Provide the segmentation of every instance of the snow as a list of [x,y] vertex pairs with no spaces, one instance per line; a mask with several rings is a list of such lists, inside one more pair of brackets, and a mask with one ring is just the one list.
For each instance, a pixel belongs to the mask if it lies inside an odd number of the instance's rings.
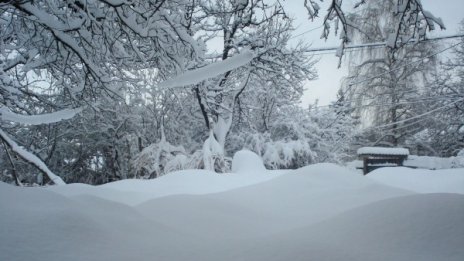
[[100,78],[104,76],[102,70],[87,56],[85,51],[76,40],[69,35],[63,32],[69,30],[75,29],[59,21],[49,14],[30,3],[24,3],[20,5],[22,9],[36,17],[39,21],[39,22],[43,24],[49,29],[53,32],[53,34],[60,42],[73,50],[85,64],[96,76]]
[[[396,47],[397,37],[397,32],[391,32],[393,33],[389,33],[387,36],[386,46],[390,48],[394,48]],[[399,26],[398,24],[397,26]]]
[[366,154],[388,155],[409,155],[409,150],[405,148],[394,148],[376,147],[362,147],[357,150],[357,154],[359,155]]
[[438,17],[435,17],[431,12],[424,10],[423,9],[423,14],[429,24],[429,25],[431,28],[431,30],[434,30],[434,23],[438,24],[442,30],[445,30],[446,28],[444,24],[442,19]]
[[[464,168],[456,169],[445,169],[438,171],[419,169],[414,169],[403,167],[396,167],[394,168],[379,168],[369,173],[368,178],[389,186],[408,190],[420,193],[457,193],[464,194]],[[446,179],[442,177],[446,175]]]
[[353,209],[323,222],[272,236],[244,249],[247,260],[344,260],[368,260],[385,261],[428,260],[432,261],[441,260],[462,260],[464,253],[462,246],[464,239],[464,227],[461,222],[464,217],[464,196],[453,194],[428,194],[399,197],[377,202]]
[[243,150],[236,152],[233,158],[232,163],[232,173],[249,172],[261,172],[265,170],[265,167],[263,161],[260,156],[253,152],[248,150]]
[[255,56],[254,52],[250,50],[243,50],[241,53],[229,58],[228,59],[213,63],[201,68],[194,70],[186,72],[183,74],[169,80],[163,82],[158,85],[162,88],[166,88],[181,87],[189,85],[197,84],[204,80],[211,78],[248,64]]
[[[464,257],[464,225],[464,193],[462,183],[463,169],[426,171],[401,168],[385,168],[376,170],[366,177],[346,168],[330,164],[315,164],[297,170],[273,171],[261,169],[259,162],[251,162],[258,156],[242,150],[234,158],[236,173],[218,174],[203,170],[189,170],[174,172],[153,180],[126,180],[99,186],[72,184],[42,188],[22,188],[0,183],[0,260],[236,260],[427,260],[461,261]],[[426,188],[425,184],[437,183],[437,189]]]
[[427,156],[422,156],[410,155],[406,161],[405,159],[404,166],[409,166],[418,168],[433,169],[437,169],[458,168],[464,168],[464,156],[448,157],[447,158]]
[[215,167],[215,158],[222,157],[220,156],[224,155],[223,148],[219,143],[214,136],[212,129],[209,136],[205,141],[203,145],[203,158],[204,168],[208,170],[214,171]]
[[[459,156],[453,157],[445,157],[447,158],[439,157],[427,156],[409,155],[407,159],[404,161],[403,166],[415,168],[426,169],[431,169],[429,170],[439,169],[464,168],[464,155],[458,155]],[[347,163],[346,162],[346,166],[352,169],[361,168],[363,167],[363,160],[355,160]]]
[[33,125],[37,125],[54,123],[73,118],[74,116],[82,111],[82,108],[70,109],[66,109],[51,113],[44,114],[38,115],[23,115],[14,113],[10,111],[5,107],[0,107],[0,119],[4,121],[9,121],[17,123]]
[[199,195],[217,193],[257,184],[276,178],[287,171],[274,171],[247,173],[221,174],[206,170],[183,170],[170,173],[155,179],[147,180],[133,179],[129,179],[113,182],[98,186],[94,186],[83,184],[69,184],[65,186],[52,186],[45,189],[70,197],[81,195],[89,195],[115,201],[119,203],[135,206],[151,199],[177,195]]

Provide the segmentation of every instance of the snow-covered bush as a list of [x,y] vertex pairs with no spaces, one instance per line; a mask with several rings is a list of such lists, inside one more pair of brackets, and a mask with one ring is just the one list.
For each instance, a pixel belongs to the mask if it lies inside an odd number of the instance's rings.
[[[461,153],[461,155],[459,154],[455,157],[451,157],[451,168],[464,168],[464,153]],[[463,152],[462,150],[461,152]]]
[[267,145],[271,140],[270,136],[271,135],[267,132],[263,133],[252,133],[245,136],[244,141],[243,147],[258,154],[258,155],[262,157],[264,155]]
[[[231,158],[227,157],[222,153],[221,148],[217,142],[209,137],[205,142],[202,149],[196,150],[190,154],[186,154],[181,156],[179,155],[170,161],[167,166],[170,166],[169,172],[166,166],[165,171],[167,173],[174,170],[187,169],[205,169],[214,171],[218,173],[225,173],[230,171],[231,165]],[[171,166],[176,166],[176,169],[171,169]]]
[[[203,150],[198,150],[188,156],[188,161],[184,168],[185,169],[204,169],[211,170],[217,173],[228,173],[231,169],[232,159],[223,155],[217,154],[212,154],[209,152],[205,155]],[[204,163],[206,158],[206,164]]]
[[275,169],[294,169],[314,163],[314,160],[317,154],[310,149],[309,143],[305,140],[291,140],[287,141],[282,141],[270,142],[266,144],[265,151],[263,155],[263,160],[268,168]]
[[464,149],[461,149],[457,154],[458,157],[463,157],[464,159]]
[[263,156],[267,143],[271,142],[270,136],[268,132],[263,133],[257,132],[242,131],[238,133],[230,133],[228,142],[226,145],[227,152],[229,155],[233,155],[237,152],[244,149],[249,150],[257,154],[261,157]]
[[230,136],[230,140],[226,147],[229,153],[233,153],[241,149],[247,149],[252,151],[261,156],[266,167],[270,169],[289,168],[298,168],[311,164],[321,162],[327,162],[342,163],[347,156],[355,134],[354,127],[356,123],[344,109],[336,106],[330,107],[323,109],[311,109],[305,110],[295,106],[289,106],[280,108],[279,113],[272,122],[268,122],[268,128],[263,132],[259,132],[258,126],[251,131],[234,132]]
[[147,178],[155,178],[165,174],[166,173],[171,171],[183,169],[187,164],[188,160],[185,154],[185,149],[181,146],[174,146],[167,141],[163,135],[161,140],[157,143],[152,144],[142,150],[134,159],[133,164],[136,173],[136,177]]
[[277,169],[298,168],[313,163],[317,154],[312,150],[308,141],[304,139],[297,139],[293,140],[289,139],[271,140],[271,133],[265,132],[267,133],[244,133],[234,136],[232,140],[237,144],[241,146],[241,148],[252,151],[262,158],[264,165],[269,169]]
[[[235,149],[230,152],[231,154],[235,154],[243,150],[248,150],[258,155],[262,160],[266,168],[270,169],[291,168],[296,168],[310,164],[314,158],[303,156],[312,154],[308,144],[298,140],[293,141],[291,140],[286,141],[282,140],[275,141],[271,139],[271,134],[268,132],[263,133],[255,132],[250,133],[242,132],[242,133],[231,135],[230,141]],[[308,160],[303,160],[303,158]]]
[[167,161],[164,167],[164,172],[165,174],[176,171],[180,170],[187,169],[189,165],[189,159],[186,155],[182,154],[178,154],[174,156],[168,161]]

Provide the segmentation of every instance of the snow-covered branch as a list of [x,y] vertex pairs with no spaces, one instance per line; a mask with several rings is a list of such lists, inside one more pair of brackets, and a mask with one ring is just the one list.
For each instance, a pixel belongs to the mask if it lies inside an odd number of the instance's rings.
[[59,185],[64,185],[65,183],[60,177],[55,174],[47,167],[45,163],[36,156],[28,151],[21,147],[14,141],[1,129],[0,130],[0,138],[16,153],[23,159],[36,167],[42,172],[48,176],[53,182],[54,184]]
[[[440,18],[436,17],[431,13],[425,10],[420,0],[403,0],[401,1],[389,1],[388,5],[395,5],[395,15],[394,19],[395,27],[393,31],[389,34],[386,40],[389,47],[393,50],[399,49],[407,42],[413,40],[417,41],[424,40],[426,35],[427,30],[431,31],[436,29],[436,25],[443,30],[445,26]],[[349,29],[360,30],[360,24],[353,23],[346,14],[344,7],[342,7],[343,0],[331,0],[323,22],[323,30],[321,38],[327,39],[331,30],[331,23],[334,24],[333,30],[336,36],[339,33],[342,42],[336,56],[341,57],[346,45],[351,42]],[[304,5],[308,12],[309,18],[313,19],[318,16],[320,8],[316,2],[311,0],[305,0]],[[354,4],[354,8],[359,8],[366,4],[370,4],[371,1],[364,0],[358,1]],[[341,32],[338,31],[341,24]]]
[[255,56],[254,52],[250,50],[244,50],[239,54],[227,59],[216,62],[195,70],[189,71],[169,80],[163,82],[158,85],[162,88],[184,87],[185,86],[197,84],[204,80],[212,78],[245,65],[249,63]]
[[0,107],[0,119],[4,121],[9,121],[17,123],[25,124],[30,125],[37,125],[54,123],[73,118],[74,116],[82,111],[82,108],[70,109],[66,109],[56,112],[38,115],[24,115],[15,113],[10,111],[5,107]]

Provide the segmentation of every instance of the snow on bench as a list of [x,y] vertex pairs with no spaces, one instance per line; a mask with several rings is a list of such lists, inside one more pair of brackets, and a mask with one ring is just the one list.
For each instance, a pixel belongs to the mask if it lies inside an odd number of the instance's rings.
[[363,147],[357,150],[358,158],[362,158],[363,162],[363,171],[364,175],[377,168],[388,166],[403,166],[403,163],[407,158],[409,154],[409,150],[405,148],[396,148],[374,147]]
[[357,152],[358,156],[363,155],[405,155],[405,156],[409,155],[409,150],[405,148],[396,148],[376,147],[362,147],[357,150]]

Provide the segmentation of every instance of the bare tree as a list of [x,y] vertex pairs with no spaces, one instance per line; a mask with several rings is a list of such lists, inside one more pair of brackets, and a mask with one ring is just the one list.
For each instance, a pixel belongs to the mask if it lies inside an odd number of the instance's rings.
[[[368,48],[363,51],[350,54],[350,74],[346,80],[346,91],[356,110],[358,115],[362,116],[365,124],[376,126],[384,126],[375,129],[376,137],[374,143],[392,146],[396,146],[404,142],[406,138],[421,130],[422,125],[408,119],[421,113],[420,97],[425,94],[425,83],[435,67],[434,43],[426,43],[408,44],[399,49],[391,47],[378,49],[374,48]],[[395,1],[378,1],[370,0],[361,13],[352,15],[350,19],[361,25],[360,29],[364,31],[363,35],[357,31],[353,32],[354,40],[364,43],[386,41],[391,35],[390,31],[394,30],[396,16],[393,11]]]

